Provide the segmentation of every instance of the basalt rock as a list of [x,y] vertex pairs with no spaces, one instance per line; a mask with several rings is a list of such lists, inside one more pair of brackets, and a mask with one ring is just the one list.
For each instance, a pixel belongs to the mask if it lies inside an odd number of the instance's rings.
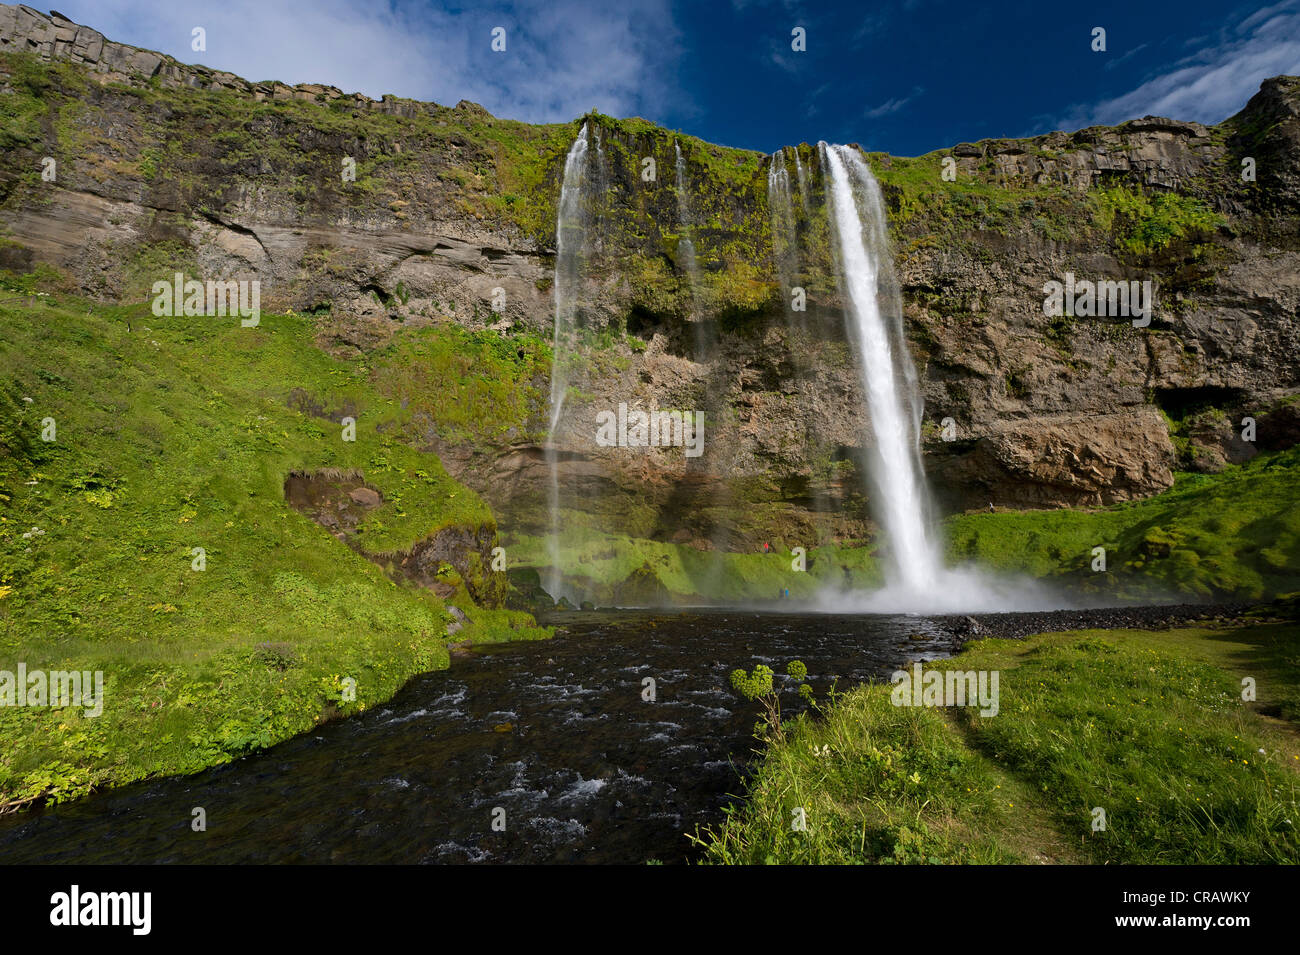
[[955,489],[952,505],[961,508],[979,508],[987,503],[1006,507],[1047,506],[1062,503],[1071,506],[1097,506],[1147,496],[1172,486],[1175,455],[1163,418],[1155,410],[1136,413],[1036,419],[1015,422],[977,440],[968,452],[939,464],[933,483],[940,489]]

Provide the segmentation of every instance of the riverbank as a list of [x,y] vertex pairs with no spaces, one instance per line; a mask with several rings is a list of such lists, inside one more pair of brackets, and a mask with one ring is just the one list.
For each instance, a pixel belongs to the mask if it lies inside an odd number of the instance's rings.
[[[1161,630],[1082,630],[970,641],[955,658],[925,665],[925,670],[999,672],[999,700],[995,715],[976,708],[894,705],[890,684],[866,685],[821,704],[819,713],[797,719],[768,747],[743,797],[721,825],[698,833],[707,861],[715,863],[1095,863],[1256,864],[1300,861],[1300,815],[1300,623],[1271,612],[1255,617]],[[1256,698],[1243,701],[1243,679],[1253,680]]]

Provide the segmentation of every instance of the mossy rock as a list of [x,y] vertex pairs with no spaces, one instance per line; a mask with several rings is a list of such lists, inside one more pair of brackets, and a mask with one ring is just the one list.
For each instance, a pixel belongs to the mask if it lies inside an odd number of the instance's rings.
[[670,602],[670,593],[649,563],[643,563],[641,567],[633,570],[623,582],[615,586],[614,591],[615,603],[621,606],[637,606],[660,605]]

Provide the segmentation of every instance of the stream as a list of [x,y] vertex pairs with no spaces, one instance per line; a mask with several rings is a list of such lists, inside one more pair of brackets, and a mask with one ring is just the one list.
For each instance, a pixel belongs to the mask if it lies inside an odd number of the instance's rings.
[[[64,805],[0,817],[0,860],[9,863],[595,863],[689,862],[697,856],[685,834],[721,820],[722,810],[743,789],[745,766],[753,757],[757,704],[744,702],[728,687],[729,672],[764,662],[777,671],[787,715],[797,710],[793,682],[783,675],[787,660],[802,659],[819,699],[836,680],[840,690],[887,675],[907,660],[947,657],[953,638],[939,623],[917,616],[784,614],[721,610],[678,613],[635,611],[568,613],[549,621],[563,628],[549,641],[480,646],[455,657],[450,669],[416,677],[390,701],[354,718],[336,721],[252,756],[190,776],[143,782]],[[206,810],[207,831],[190,828],[194,806]],[[656,701],[643,701],[643,679],[654,678]]]

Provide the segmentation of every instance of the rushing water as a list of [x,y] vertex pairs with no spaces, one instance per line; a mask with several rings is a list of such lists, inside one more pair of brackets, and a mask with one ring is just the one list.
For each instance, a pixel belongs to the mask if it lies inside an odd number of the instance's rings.
[[940,563],[927,525],[925,484],[919,453],[920,402],[915,375],[902,332],[901,307],[890,253],[882,195],[868,167],[855,148],[821,144],[820,148],[828,180],[828,211],[837,248],[836,263],[845,304],[848,329],[856,348],[875,446],[870,457],[878,518],[885,530],[897,585],[917,594],[934,590]]
[[[951,638],[941,627],[922,618],[726,612],[663,614],[621,612],[569,614],[558,619],[570,631],[546,642],[490,646],[454,660],[451,669],[417,678],[389,703],[356,718],[333,723],[254,756],[192,776],[135,785],[59,807],[0,817],[0,860],[7,862],[324,862],[379,863],[684,861],[693,854],[684,834],[718,821],[729,794],[741,792],[743,767],[754,748],[755,706],[740,702],[727,686],[730,670],[765,662],[781,674],[789,659],[803,659],[820,696],[837,677],[841,689],[873,677],[884,678],[905,660],[946,656]],[[206,832],[191,831],[192,809],[202,806],[208,815]],[[645,678],[656,681],[657,701],[642,700]],[[492,829],[493,809],[505,809],[505,832]]]

